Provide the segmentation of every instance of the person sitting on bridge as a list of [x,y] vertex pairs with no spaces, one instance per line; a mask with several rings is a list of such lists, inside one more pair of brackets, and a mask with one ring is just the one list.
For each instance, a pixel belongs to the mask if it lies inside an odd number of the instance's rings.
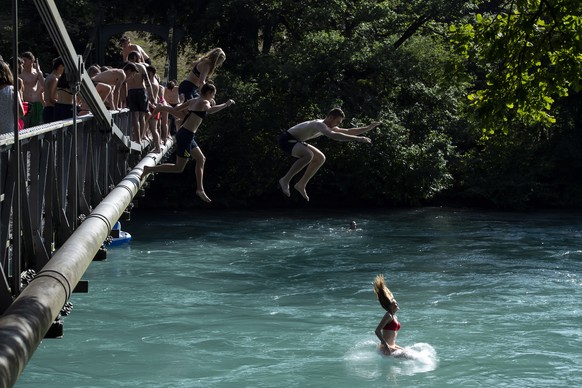
[[235,103],[230,99],[225,103],[217,105],[213,103],[216,92],[216,87],[211,83],[206,83],[201,89],[201,96],[194,99],[189,100],[174,108],[169,106],[160,105],[150,114],[154,115],[161,111],[167,111],[172,114],[179,114],[187,110],[187,114],[182,123],[176,135],[177,146],[176,155],[176,164],[166,163],[152,167],[148,166],[144,167],[144,175],[157,172],[176,173],[182,172],[190,158],[194,159],[196,163],[195,173],[197,186],[196,195],[206,202],[212,202],[205,192],[203,185],[203,178],[204,166],[206,158],[195,140],[195,134],[206,115],[215,113]]

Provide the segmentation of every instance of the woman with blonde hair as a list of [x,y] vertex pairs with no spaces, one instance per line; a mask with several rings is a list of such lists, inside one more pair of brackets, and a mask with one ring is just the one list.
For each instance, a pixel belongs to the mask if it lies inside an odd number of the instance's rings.
[[193,62],[191,70],[185,80],[181,82],[178,89],[180,95],[184,101],[200,96],[198,91],[214,74],[217,68],[221,66],[227,58],[224,52],[221,48],[214,48],[203,55]]
[[383,275],[377,275],[373,282],[374,291],[381,305],[386,311],[383,317],[377,327],[375,333],[381,342],[380,349],[385,355],[390,355],[395,351],[402,348],[396,344],[396,340],[397,332],[401,326],[395,314],[399,310],[399,306],[392,293],[388,288],[385,282]]

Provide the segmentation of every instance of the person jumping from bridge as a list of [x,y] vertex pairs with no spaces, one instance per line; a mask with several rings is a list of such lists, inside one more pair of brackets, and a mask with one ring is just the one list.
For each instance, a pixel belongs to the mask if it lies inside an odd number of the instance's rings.
[[177,148],[176,153],[176,163],[166,163],[151,167],[145,165],[143,175],[159,172],[170,173],[182,173],[189,159],[192,158],[196,163],[195,171],[197,188],[195,194],[205,202],[211,202],[204,189],[203,182],[204,165],[206,159],[200,148],[195,140],[195,134],[206,115],[215,113],[235,103],[231,98],[223,104],[215,105],[213,103],[216,92],[216,87],[211,83],[205,83],[201,89],[201,96],[187,101],[175,107],[160,105],[155,108],[151,115],[155,115],[159,112],[166,111],[174,115],[180,116],[184,112],[188,111],[176,135]]
[[325,156],[320,150],[305,141],[324,135],[334,140],[343,141],[355,141],[363,143],[372,143],[368,137],[358,136],[377,127],[380,123],[376,122],[364,127],[345,129],[339,127],[345,116],[344,112],[339,108],[333,108],[323,120],[319,119],[307,121],[297,124],[281,134],[279,138],[279,146],[283,151],[297,159],[284,176],[278,182],[283,193],[288,197],[290,196],[290,190],[289,186],[293,177],[306,167],[305,172],[300,180],[293,186],[307,202],[309,198],[306,191],[306,186],[309,181],[315,174],[325,161]]

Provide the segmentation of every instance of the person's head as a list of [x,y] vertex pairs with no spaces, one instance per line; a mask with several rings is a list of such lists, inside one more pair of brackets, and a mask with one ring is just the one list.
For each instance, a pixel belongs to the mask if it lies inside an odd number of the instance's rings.
[[146,68],[146,70],[149,76],[152,77],[156,74],[157,70],[156,69],[153,65],[148,65]]
[[12,73],[8,64],[1,60],[0,61],[0,85],[13,85],[14,83],[14,78]]
[[201,60],[207,60],[210,64],[210,70],[208,76],[213,75],[216,69],[222,65],[226,59],[226,55],[221,48],[214,48],[202,56]]
[[137,51],[133,51],[128,54],[128,60],[131,62],[135,62],[135,63],[143,61],[142,60],[140,53]]
[[176,86],[177,82],[176,80],[171,80],[167,83],[166,87],[168,90],[172,90]]
[[57,88],[62,89],[70,89],[69,81],[68,80],[66,71],[64,71],[57,81]]
[[131,72],[132,73],[138,73],[139,71],[137,67],[134,63],[130,62],[129,62],[124,65],[123,69],[126,74],[126,76],[129,76]]
[[[21,57],[17,57],[18,69],[18,71],[19,75],[22,71],[24,67],[24,61]],[[13,61],[13,58],[11,58],[10,63],[14,62]]]
[[95,65],[91,65],[87,70],[87,73],[91,78],[100,73],[101,71],[99,67]]
[[393,295],[385,283],[384,276],[378,274],[374,280],[373,285],[374,291],[382,307],[387,311],[393,314],[399,309],[398,304]]
[[333,109],[329,111],[324,121],[327,126],[331,128],[339,126],[345,117],[345,113],[339,108],[333,108]]
[[52,62],[52,71],[63,72],[64,70],[64,63],[62,58],[60,57],[56,57],[58,58],[54,58]]
[[202,99],[203,98],[209,100],[213,99],[216,93],[216,88],[214,84],[212,83],[205,83],[202,87],[200,91]]
[[357,224],[356,221],[351,221],[350,225],[350,229],[354,230],[357,228]]
[[20,58],[22,58],[24,66],[28,68],[32,67],[32,66],[36,60],[35,56],[29,51],[25,52],[20,55]]
[[119,41],[121,47],[124,48],[128,46],[131,42],[131,38],[125,35],[121,37]]

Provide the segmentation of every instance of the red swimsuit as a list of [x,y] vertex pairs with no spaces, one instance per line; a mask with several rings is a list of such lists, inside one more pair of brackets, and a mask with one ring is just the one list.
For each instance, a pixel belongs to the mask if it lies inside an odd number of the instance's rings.
[[401,326],[396,317],[394,317],[392,318],[394,319],[384,326],[383,330],[390,330],[397,331],[399,330]]

